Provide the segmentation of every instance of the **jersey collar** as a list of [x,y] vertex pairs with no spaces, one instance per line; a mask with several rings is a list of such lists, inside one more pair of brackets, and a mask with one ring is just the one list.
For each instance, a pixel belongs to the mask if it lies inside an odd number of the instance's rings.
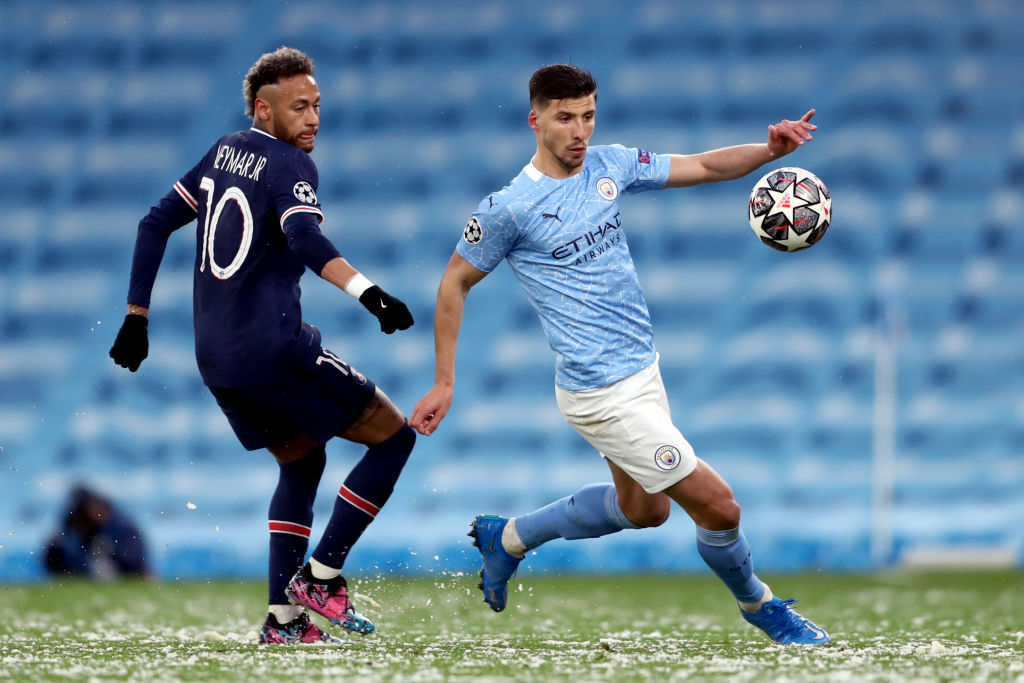
[[546,179],[547,180],[555,182],[563,182],[580,174],[578,173],[563,179],[557,179],[545,174],[536,167],[532,160],[522,169],[533,182],[539,182]]
[[250,130],[264,135],[272,139],[277,139],[276,137],[266,132],[253,126],[250,129]]

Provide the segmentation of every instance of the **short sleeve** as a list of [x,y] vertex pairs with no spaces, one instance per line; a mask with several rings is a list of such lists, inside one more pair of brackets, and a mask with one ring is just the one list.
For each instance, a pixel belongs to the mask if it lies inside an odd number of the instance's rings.
[[637,193],[652,190],[662,189],[668,181],[670,166],[670,156],[654,154],[642,148],[627,148],[618,144],[606,146],[607,161],[609,167],[614,167],[619,172],[622,185],[623,193]]
[[478,208],[472,215],[464,228],[462,237],[456,247],[456,252],[477,269],[486,272],[494,270],[515,244],[517,233],[517,227],[512,213],[506,206],[492,206],[493,197],[488,197],[482,201]]
[[318,172],[312,159],[303,151],[296,149],[272,177],[268,179],[271,205],[279,217],[282,228],[289,217],[299,214],[314,214],[320,223],[323,219],[323,213],[316,194],[318,187]]

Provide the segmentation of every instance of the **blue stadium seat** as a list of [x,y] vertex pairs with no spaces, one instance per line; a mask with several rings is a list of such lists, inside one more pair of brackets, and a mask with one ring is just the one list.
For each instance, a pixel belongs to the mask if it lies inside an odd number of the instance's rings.
[[3,335],[9,338],[20,338],[57,337],[67,339],[81,339],[87,337],[95,326],[98,318],[103,317],[103,305],[108,294],[110,284],[105,274],[100,271],[83,271],[67,274],[63,272],[37,277],[26,277],[19,282],[17,295],[13,298],[4,325]]
[[[99,142],[91,147],[86,154],[83,165],[84,174],[76,187],[76,198],[84,203],[100,202],[107,203],[131,202],[134,206],[149,206],[156,203],[170,188],[183,173],[186,168],[182,158],[180,146],[171,141],[156,142],[149,138],[121,136],[116,140]],[[168,172],[168,169],[184,169],[176,172]]]
[[[103,71],[83,70],[58,70],[51,71],[35,71],[12,78],[0,124],[0,130],[5,136],[20,137],[32,131],[42,128],[62,136],[68,140],[73,140],[91,127],[97,110],[102,104],[102,93],[110,91],[110,76]],[[53,108],[50,103],[55,92],[63,93],[67,101],[66,106]]]
[[4,143],[0,150],[0,195],[13,205],[24,205],[42,204],[53,200],[60,193],[60,187],[55,178],[73,174],[75,161],[75,146],[64,142],[39,144],[12,139]]

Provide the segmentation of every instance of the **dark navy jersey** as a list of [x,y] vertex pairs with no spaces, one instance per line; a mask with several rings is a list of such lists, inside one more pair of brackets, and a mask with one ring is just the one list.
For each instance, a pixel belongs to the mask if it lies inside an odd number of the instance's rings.
[[198,164],[176,183],[173,190],[140,223],[128,302],[147,306],[155,274],[169,233],[196,218],[197,247],[194,274],[194,319],[197,365],[208,386],[237,387],[276,384],[291,380],[309,366],[321,348],[318,331],[302,322],[299,280],[307,265],[318,274],[337,251],[318,229],[323,216],[316,197],[318,172],[307,152],[256,129],[229,134],[216,142]]

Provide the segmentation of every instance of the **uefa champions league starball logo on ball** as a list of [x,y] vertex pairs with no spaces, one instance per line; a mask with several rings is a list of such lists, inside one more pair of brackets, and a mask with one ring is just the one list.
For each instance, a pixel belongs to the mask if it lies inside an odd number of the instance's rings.
[[317,197],[311,185],[305,181],[300,181],[293,186],[293,193],[296,198],[303,202],[313,204],[317,203]]

